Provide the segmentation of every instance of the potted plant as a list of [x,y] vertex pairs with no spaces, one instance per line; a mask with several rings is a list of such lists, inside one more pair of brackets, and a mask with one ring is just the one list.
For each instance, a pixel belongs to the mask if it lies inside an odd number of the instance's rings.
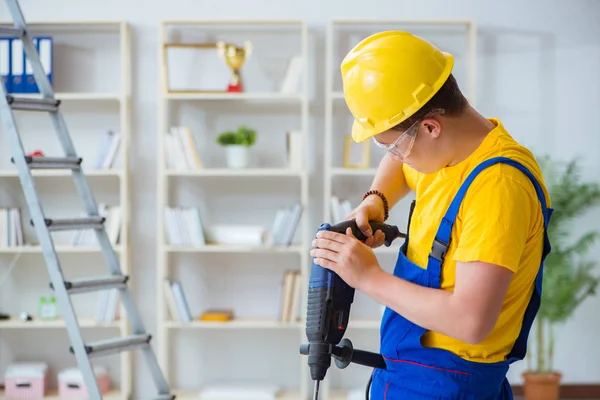
[[544,264],[542,299],[535,325],[532,330],[531,340],[535,342],[535,352],[527,355],[527,371],[523,373],[524,383],[524,393],[526,400],[559,400],[561,372],[555,368],[553,361],[555,338],[555,327],[567,321],[579,305],[588,297],[594,294],[600,279],[592,273],[597,263],[585,258],[586,254],[600,234],[595,231],[581,233],[571,227],[571,223],[577,218],[582,216],[592,208],[600,203],[600,185],[582,181],[577,160],[571,160],[561,172],[548,156],[539,159],[542,168],[554,211],[548,229],[549,238],[552,249]]
[[220,134],[217,138],[217,143],[226,148],[226,154],[227,164],[229,168],[244,168],[248,166],[249,160],[249,148],[255,144],[256,140],[256,131],[243,125],[234,131],[227,131]]

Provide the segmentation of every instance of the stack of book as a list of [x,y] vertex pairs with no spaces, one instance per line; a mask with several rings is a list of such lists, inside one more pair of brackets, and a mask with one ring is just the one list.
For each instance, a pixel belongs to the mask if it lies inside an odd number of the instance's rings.
[[22,246],[24,243],[24,239],[23,228],[21,218],[21,210],[17,207],[11,207],[9,208],[0,208],[0,247],[7,247]]
[[300,315],[301,291],[302,276],[298,270],[285,270],[280,292],[281,293],[280,298],[279,320],[284,323],[289,323],[298,322]]

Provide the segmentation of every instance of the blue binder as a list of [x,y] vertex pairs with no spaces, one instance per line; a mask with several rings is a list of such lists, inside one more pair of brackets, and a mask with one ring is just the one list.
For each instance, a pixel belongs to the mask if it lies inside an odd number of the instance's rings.
[[[52,53],[52,38],[44,36],[43,37],[37,36],[39,37],[33,37],[34,46],[38,52],[42,66],[51,84],[52,84],[52,65],[53,58]],[[25,80],[24,89],[25,93],[39,93],[39,89],[35,81],[30,63],[26,57]]]
[[[25,68],[23,84],[22,88],[24,93],[35,93],[38,91],[33,72],[31,65],[28,58],[24,51]],[[38,40],[35,36],[32,39],[35,49],[39,52]]]
[[[38,37],[38,51],[40,56],[40,60],[47,77],[51,85],[53,84],[53,40],[51,36]],[[35,90],[37,93],[37,84]]]
[[12,79],[11,80],[11,93],[23,93],[25,85],[24,86],[25,70],[25,59],[22,42],[19,38],[12,38],[11,43],[11,71],[10,71]]
[[8,38],[0,38],[0,78],[6,92],[11,93],[12,89],[12,85],[11,62],[11,43],[12,39]]

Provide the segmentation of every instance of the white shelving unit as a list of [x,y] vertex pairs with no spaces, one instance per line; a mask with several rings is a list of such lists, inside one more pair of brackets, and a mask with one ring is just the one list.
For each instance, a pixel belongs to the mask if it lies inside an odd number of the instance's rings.
[[[294,20],[212,20],[163,21],[160,32],[158,56],[162,82],[159,89],[158,166],[157,284],[158,358],[171,386],[181,399],[199,399],[202,390],[214,384],[253,384],[276,385],[280,388],[278,399],[300,399],[308,396],[306,359],[299,354],[299,345],[304,341],[303,316],[309,267],[308,216],[308,144],[307,27],[303,21]],[[250,150],[250,162],[247,168],[234,169],[227,166],[225,150],[216,143],[219,133],[237,129],[243,124],[257,131],[257,142]],[[277,211],[287,208],[299,203],[303,209],[292,243],[270,247],[252,231],[271,231]],[[241,68],[244,92],[226,92],[231,72],[213,45],[219,40],[242,47],[248,39],[254,48]],[[285,270],[300,271],[301,301],[298,318],[284,322],[279,319],[280,291]],[[177,168],[169,156],[168,134],[175,127],[186,127],[202,165]],[[191,319],[182,321],[165,294],[165,281],[180,283],[188,306]],[[213,74],[212,81],[204,80],[204,84],[214,86],[206,91],[174,91],[169,75],[178,67],[178,76],[196,82]],[[303,161],[297,169],[287,165],[286,134],[293,131],[302,139],[298,154]],[[293,56],[300,56],[299,84],[291,91],[280,90]],[[223,322],[205,321],[199,317],[209,309],[231,309],[234,314],[233,319]],[[178,223],[167,214],[166,209],[195,209],[200,219],[180,218]],[[170,59],[171,44],[205,45],[187,48],[190,58]],[[177,241],[172,236],[177,232],[203,233],[205,242]],[[229,227],[238,241],[215,235],[219,227]],[[248,229],[250,239],[244,240],[241,229]]]
[[[324,167],[324,200],[325,220],[335,221],[338,214],[333,212],[332,202],[337,198],[339,202],[350,201],[350,209],[354,209],[360,202],[364,193],[369,189],[383,154],[381,150],[369,142],[364,143],[367,148],[355,146],[347,163],[345,156],[345,136],[351,134],[352,118],[344,100],[341,77],[339,67],[344,57],[350,49],[367,36],[380,31],[395,29],[410,31],[453,53],[456,59],[454,74],[471,102],[475,101],[476,64],[475,49],[476,32],[473,22],[460,20],[421,20],[381,19],[334,19],[328,24],[326,50],[325,78],[326,90],[325,116]],[[358,292],[352,307],[349,326],[345,336],[353,342],[354,348],[377,352],[379,348],[379,325],[383,309],[378,303]],[[345,400],[354,389],[363,394],[372,369],[353,364],[340,371],[334,364],[328,371],[321,398],[329,400]],[[391,211],[387,223],[397,225],[404,232],[407,226],[410,203],[415,197],[411,194],[397,204]],[[401,240],[397,240],[390,248],[382,247],[375,250],[382,267],[389,272],[393,271]],[[368,155],[362,158],[355,158],[356,154]]]
[[[53,86],[78,154],[84,159],[82,165],[98,203],[120,207],[121,226],[118,241],[114,246],[119,255],[123,272],[131,276],[129,246],[130,193],[129,168],[131,79],[130,74],[131,65],[130,28],[124,21],[27,21],[31,35],[51,36],[53,41]],[[46,399],[57,399],[57,375],[63,368],[78,367],[74,357],[69,351],[69,342],[64,322],[59,318],[48,322],[37,317],[39,298],[52,296],[45,262],[40,247],[36,243],[35,232],[29,223],[29,216],[16,169],[10,160],[11,155],[3,133],[0,137],[0,160],[1,208],[19,207],[25,243],[21,246],[8,246],[4,241],[0,243],[0,277],[6,277],[1,288],[0,311],[11,315],[11,320],[0,320],[0,364],[2,377],[8,362],[39,361],[48,363],[50,370],[49,393]],[[44,212],[50,217],[77,216],[84,212],[83,203],[77,195],[70,171],[38,171],[33,172]],[[75,244],[73,231],[52,234],[66,279],[105,274],[108,269],[93,233],[86,244]],[[118,317],[110,322],[96,322],[99,293],[72,296],[84,339],[95,340],[127,335],[130,329],[126,319]],[[64,155],[48,114],[16,112],[17,122],[26,151],[42,150],[46,155],[56,156]],[[124,400],[130,397],[132,390],[132,360],[129,352],[114,356],[91,360],[94,365],[108,367],[114,389],[103,398]],[[107,168],[99,167],[100,153],[109,130],[120,134],[120,144],[113,163]],[[29,312],[34,320],[25,322],[19,319],[20,312]],[[36,94],[14,94],[21,96],[40,96]],[[1,25],[12,25],[12,21],[4,21]]]

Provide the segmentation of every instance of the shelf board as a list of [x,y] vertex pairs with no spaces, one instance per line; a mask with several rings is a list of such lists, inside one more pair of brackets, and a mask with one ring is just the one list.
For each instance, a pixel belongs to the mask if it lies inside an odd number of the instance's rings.
[[[126,395],[117,390],[113,390],[102,396],[104,400],[122,400],[126,399]],[[43,399],[46,400],[61,400],[65,397],[60,397],[57,390],[49,390],[47,394]],[[5,396],[4,390],[0,390],[0,400],[9,400]],[[14,397],[9,398],[14,400]]]
[[276,102],[283,101],[302,101],[305,97],[299,93],[260,92],[249,92],[241,93],[217,92],[197,93],[191,92],[189,93],[165,93],[164,98],[171,100],[264,100]]
[[[73,174],[72,170],[60,169],[53,170],[48,169],[46,170],[31,170],[32,176],[37,177],[71,177]],[[88,170],[84,170],[84,174],[88,177],[122,177],[123,173],[122,170],[116,169],[104,169],[106,170],[98,169],[90,169]],[[18,178],[18,172],[15,167],[10,169],[0,169],[0,177],[13,177]]]
[[[120,101],[122,97],[120,93],[102,92],[56,92],[53,96],[57,99],[67,101],[84,101],[103,100]],[[38,93],[8,93],[16,97],[27,98],[38,98],[42,96]]]
[[452,26],[456,25],[461,26],[468,26],[472,24],[472,20],[456,19],[408,19],[386,18],[363,18],[359,19],[351,18],[336,18],[331,20],[331,25],[353,25],[354,27],[359,26],[371,25],[394,24],[419,25],[448,25]]
[[168,26],[180,26],[217,25],[259,25],[257,26],[270,25],[276,26],[295,25],[304,26],[305,24],[304,20],[290,19],[264,19],[228,18],[226,19],[210,18],[201,19],[185,20],[167,20],[163,21],[163,25]]
[[[60,319],[52,321],[35,320],[26,322],[16,319],[9,320],[0,320],[0,329],[38,329],[61,328],[66,328],[65,321]],[[111,328],[119,328],[119,321],[117,321],[106,323],[99,323],[91,318],[79,318],[79,326],[82,328],[98,328],[102,329]]]
[[331,175],[346,176],[375,176],[377,169],[375,168],[363,168],[365,169],[357,168],[331,168]]
[[205,321],[195,320],[189,323],[183,323],[171,321],[165,322],[165,327],[172,329],[297,329],[302,326],[300,323],[284,323],[275,319],[247,318],[239,318],[227,322],[209,321]]
[[195,246],[186,246],[168,245],[166,249],[167,252],[176,253],[301,253],[303,250],[302,246],[297,245],[273,247],[262,246],[236,245],[209,245],[193,247]]
[[[27,26],[30,27],[49,26],[53,27],[74,26],[88,27],[91,26],[111,26],[118,27],[127,22],[124,20],[77,20],[79,21],[61,20],[54,21],[48,20],[44,21],[44,20],[37,21],[33,20],[27,20]],[[10,20],[3,20],[5,21],[0,21],[0,25],[14,25],[14,22]]]
[[[55,245],[56,253],[100,253],[101,249],[99,245]],[[37,245],[27,245],[23,246],[5,247],[0,248],[0,254],[13,254],[20,253],[37,254],[41,254],[42,252],[41,246]],[[121,251],[121,245],[113,245],[113,249],[117,252]]]
[[[200,390],[195,391],[193,390],[176,390],[172,393],[176,395],[176,400],[202,400],[202,397],[200,395]],[[302,399],[300,391],[294,390],[283,390],[276,395],[275,400],[300,400]],[[222,400],[240,400],[240,398],[238,397],[227,398],[223,397],[218,397]]]
[[177,177],[242,177],[255,176],[260,177],[267,176],[290,176],[299,177],[305,174],[305,171],[283,168],[252,168],[240,169],[218,168],[204,168],[206,169],[192,170],[168,170],[164,173],[168,176]]

